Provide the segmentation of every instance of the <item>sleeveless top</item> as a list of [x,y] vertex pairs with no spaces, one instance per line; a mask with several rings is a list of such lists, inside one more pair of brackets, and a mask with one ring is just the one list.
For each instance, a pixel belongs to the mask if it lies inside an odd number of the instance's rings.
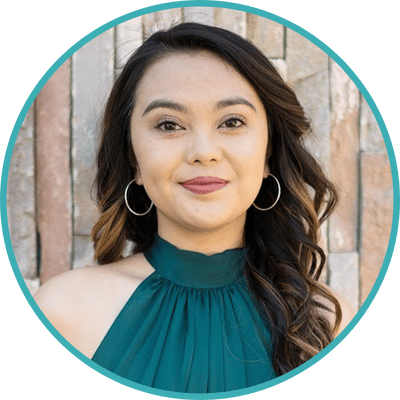
[[117,317],[92,358],[93,361],[118,375],[135,382],[155,388],[176,392],[197,393],[210,393],[236,390],[263,383],[275,377],[271,361],[270,334],[256,309],[243,275],[243,267],[245,260],[245,249],[234,249],[210,256],[199,253],[178,249],[157,235],[154,244],[144,255],[155,271],[138,286]]

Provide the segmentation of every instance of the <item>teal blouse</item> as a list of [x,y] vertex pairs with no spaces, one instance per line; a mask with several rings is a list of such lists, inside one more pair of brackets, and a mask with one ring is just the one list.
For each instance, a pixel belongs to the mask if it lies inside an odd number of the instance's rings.
[[270,336],[253,303],[242,271],[245,260],[245,249],[235,249],[211,256],[179,249],[157,236],[154,245],[144,255],[155,271],[142,282],[131,296],[117,317],[92,358],[98,364],[120,376],[141,384],[170,391],[192,393],[211,393],[237,390],[265,382],[275,377],[271,361]]

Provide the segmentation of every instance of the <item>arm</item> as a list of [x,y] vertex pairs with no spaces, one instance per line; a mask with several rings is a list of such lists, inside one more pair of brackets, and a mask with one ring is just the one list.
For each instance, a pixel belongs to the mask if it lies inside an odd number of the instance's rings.
[[76,312],[76,297],[74,288],[78,277],[76,271],[70,271],[53,278],[40,287],[34,296],[34,299],[41,310],[49,321],[60,334],[74,346],[76,347],[76,340],[75,336],[76,332],[75,320]]

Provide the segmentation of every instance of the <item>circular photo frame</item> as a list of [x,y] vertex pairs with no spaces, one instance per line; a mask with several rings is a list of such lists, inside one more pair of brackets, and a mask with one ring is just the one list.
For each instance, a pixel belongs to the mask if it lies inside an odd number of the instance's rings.
[[[367,90],[352,70],[335,52],[304,29],[276,15],[243,5],[210,1],[188,2],[184,1],[153,6],[127,14],[100,27],[75,44],[56,61],[35,87],[21,111],[11,135],[5,156],[2,176],[1,205],[3,232],[8,256],[20,287],[33,310],[53,336],[75,356],[98,372],[124,385],[147,393],[176,398],[225,398],[249,394],[270,388],[299,374],[323,358],[345,338],[364,315],[380,288],[393,253],[398,226],[398,173],[393,147],[382,117]],[[182,21],[202,23],[227,29],[250,40],[268,57],[284,79],[294,90],[311,119],[314,138],[305,144],[338,187],[342,201],[337,211],[322,228],[321,246],[327,254],[327,267],[321,279],[343,298],[358,313],[335,340],[311,359],[295,369],[266,383],[228,392],[204,394],[169,392],[134,383],[101,367],[81,354],[52,326],[34,301],[32,296],[41,284],[66,270],[85,267],[92,259],[90,231],[98,216],[90,198],[98,125],[104,103],[113,82],[119,74],[128,57],[151,33]]]

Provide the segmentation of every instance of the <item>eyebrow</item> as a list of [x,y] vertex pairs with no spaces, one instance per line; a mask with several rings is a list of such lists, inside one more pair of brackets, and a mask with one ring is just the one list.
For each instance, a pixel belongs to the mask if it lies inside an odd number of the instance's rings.
[[159,108],[168,108],[177,111],[185,113],[189,112],[188,111],[186,107],[178,103],[172,101],[166,100],[154,100],[149,104],[145,110],[142,115],[143,116],[148,113],[154,109]]
[[241,97],[233,97],[235,98],[230,98],[219,101],[217,103],[215,108],[218,110],[223,109],[223,108],[235,105],[245,105],[249,107],[255,111],[256,112],[257,111],[254,105],[252,104],[247,100]]
[[[157,108],[168,108],[180,112],[185,113],[189,112],[187,108],[181,104],[168,100],[161,99],[159,100],[155,100],[150,103],[146,108],[142,115],[142,118],[146,114],[153,110]],[[230,98],[221,100],[216,103],[215,109],[220,110],[227,107],[237,105],[245,105],[249,107],[255,111],[257,111],[254,105],[247,100],[241,97]]]

